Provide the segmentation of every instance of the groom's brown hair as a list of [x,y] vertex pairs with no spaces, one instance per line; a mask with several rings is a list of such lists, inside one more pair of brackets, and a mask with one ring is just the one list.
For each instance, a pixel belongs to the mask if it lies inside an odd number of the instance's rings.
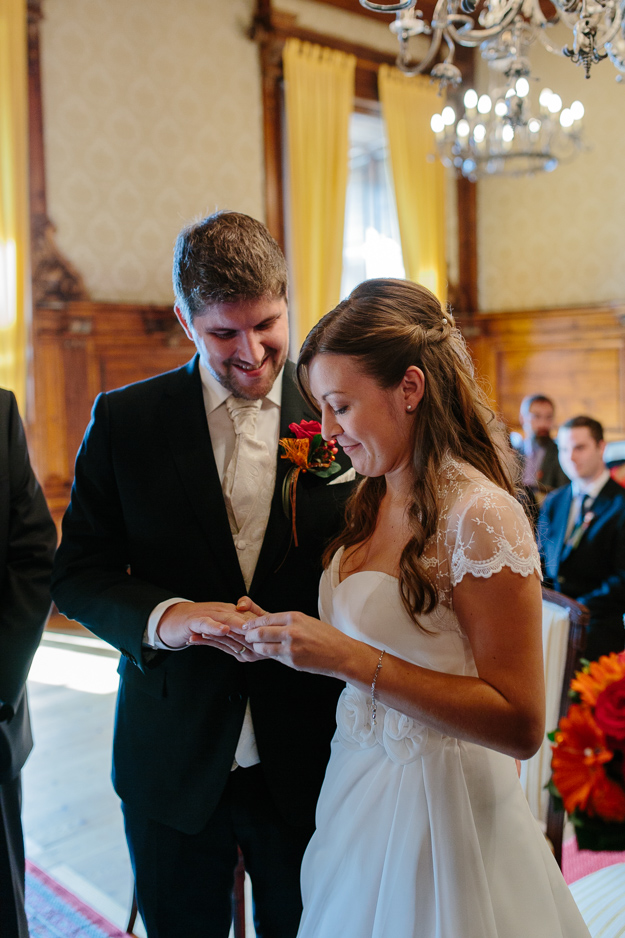
[[178,236],[175,244],[172,277],[176,302],[189,324],[211,304],[266,297],[279,298],[287,296],[288,280],[286,261],[281,249],[264,224],[247,215],[230,211],[219,211],[183,229]]

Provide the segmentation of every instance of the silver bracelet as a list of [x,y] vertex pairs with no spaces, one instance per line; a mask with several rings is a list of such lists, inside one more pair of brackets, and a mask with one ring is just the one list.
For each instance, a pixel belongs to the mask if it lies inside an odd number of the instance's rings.
[[375,695],[375,690],[376,684],[380,670],[381,670],[383,658],[386,652],[383,649],[380,654],[371,685],[371,723],[374,727],[376,723],[377,705]]

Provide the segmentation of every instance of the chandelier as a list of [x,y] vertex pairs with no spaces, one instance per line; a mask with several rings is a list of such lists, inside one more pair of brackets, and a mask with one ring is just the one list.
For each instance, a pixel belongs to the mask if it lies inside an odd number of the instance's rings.
[[[511,36],[504,36],[504,42],[494,40],[484,46],[481,52],[488,61],[489,93],[479,96],[474,89],[467,90],[463,97],[464,111],[459,117],[449,104],[432,117],[431,123],[441,161],[472,181],[491,175],[522,175],[554,170],[558,165],[574,157],[581,146],[581,126],[585,108],[580,101],[574,101],[567,109],[559,95],[546,88],[533,95],[529,94],[536,83],[530,76],[528,48],[533,37],[527,23],[517,22],[513,27]],[[515,56],[509,57],[509,49],[515,49]],[[532,97],[538,98],[537,104],[532,102]]]
[[434,114],[431,123],[440,157],[444,164],[472,181],[491,175],[506,175],[513,176],[531,174],[541,171],[553,171],[558,165],[571,159],[581,147],[581,121],[585,110],[579,101],[573,102],[569,108],[563,108],[560,96],[547,88],[542,89],[539,96],[539,109],[532,110],[529,99],[530,84],[524,76],[516,80],[515,86],[494,97],[488,94],[478,95],[474,89],[469,89],[464,96],[464,113],[458,118],[452,106],[446,106],[440,114]]
[[[620,73],[625,73],[625,0],[542,0],[553,7],[553,15],[548,17],[544,14],[540,0],[486,0],[476,15],[479,0],[437,0],[430,24],[416,6],[418,0],[403,0],[393,3],[382,3],[360,0],[362,6],[375,12],[396,13],[396,20],[389,25],[399,41],[397,65],[403,72],[413,75],[431,70],[432,79],[440,81],[441,86],[462,84],[461,72],[453,61],[456,44],[474,49],[501,37],[516,23],[524,23],[550,52],[568,57],[576,64],[582,65],[588,79],[593,64],[608,58]],[[547,30],[561,20],[573,32],[571,44],[562,48],[552,45]],[[430,47],[423,60],[418,63],[411,58],[408,47],[410,38],[418,35],[431,36]],[[447,55],[444,61],[435,64],[443,39],[447,46]]]

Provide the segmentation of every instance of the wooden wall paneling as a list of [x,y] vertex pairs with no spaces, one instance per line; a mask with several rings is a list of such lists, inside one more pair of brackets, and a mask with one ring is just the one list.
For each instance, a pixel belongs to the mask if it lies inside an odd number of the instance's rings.
[[511,429],[519,429],[518,411],[522,398],[529,393],[542,392],[553,398],[556,404],[556,418],[559,423],[579,413],[591,414],[602,422],[608,439],[625,437],[625,307],[615,306],[589,308],[514,312],[475,317],[467,336],[481,381],[494,405]]
[[76,455],[89,421],[94,400],[97,394],[177,367],[190,359],[195,350],[182,331],[170,307],[145,307],[136,305],[75,301],[52,308],[40,308],[35,311],[33,326],[33,370],[35,381],[35,416],[29,436],[32,460],[56,521],[60,521],[69,499]]

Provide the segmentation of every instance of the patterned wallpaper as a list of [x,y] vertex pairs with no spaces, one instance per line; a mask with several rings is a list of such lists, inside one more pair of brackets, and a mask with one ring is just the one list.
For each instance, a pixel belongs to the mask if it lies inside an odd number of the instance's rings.
[[[493,178],[478,182],[478,241],[480,309],[487,311],[573,306],[625,300],[625,188],[623,178],[625,143],[625,85],[615,82],[617,71],[607,60],[592,68],[591,79],[585,80],[583,70],[566,59],[549,54],[537,42],[531,52],[532,69],[539,88],[546,85],[561,96],[566,107],[579,98],[585,106],[585,150],[572,161],[550,173],[515,179]],[[564,46],[571,34],[558,28],[557,36]]]
[[45,0],[41,36],[48,213],[57,228],[57,244],[81,272],[95,300],[171,303],[171,258],[174,237],[185,223],[217,208],[230,208],[264,217],[260,83],[256,45],[244,35],[253,15],[253,0],[79,0]]
[[[45,0],[41,31],[43,92],[49,217],[56,224],[58,246],[80,270],[94,299],[164,303],[171,302],[170,268],[173,239],[184,223],[216,208],[233,208],[263,218],[262,120],[257,49],[244,33],[252,18],[254,0]],[[480,308],[489,311],[590,304],[625,299],[625,188],[622,184],[625,86],[615,83],[615,69],[607,62],[594,67],[590,81],[569,61],[550,56],[538,46],[532,50],[533,72],[569,103],[578,96],[586,107],[586,152],[553,173],[518,179],[491,178],[478,184],[478,247]],[[329,32],[349,28],[356,42],[385,46],[389,35],[384,25],[305,0],[273,0],[280,9],[298,14],[303,25]],[[448,243],[455,242],[453,184],[448,187]],[[452,281],[457,261],[455,251],[450,250]]]

